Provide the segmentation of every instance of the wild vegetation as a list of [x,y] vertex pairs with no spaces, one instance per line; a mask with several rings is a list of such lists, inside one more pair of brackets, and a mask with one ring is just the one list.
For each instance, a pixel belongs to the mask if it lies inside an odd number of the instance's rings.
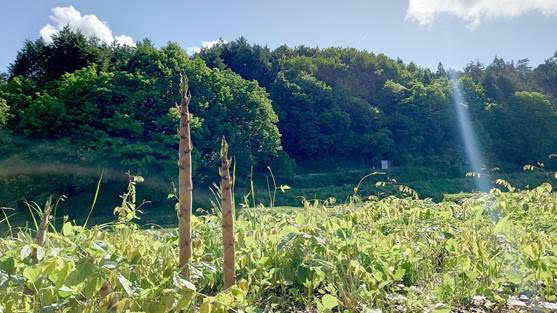
[[[304,202],[304,208],[251,208],[237,211],[235,236],[237,284],[223,292],[223,251],[220,211],[192,218],[193,255],[190,265],[191,279],[186,280],[178,274],[179,233],[172,229],[139,229],[133,221],[139,213],[134,202],[136,184],[140,179],[133,177],[129,187],[116,211],[117,221],[88,228],[66,221],[59,230],[50,225],[47,240],[39,246],[30,230],[22,229],[0,239],[0,312],[7,312],[186,312],[380,312],[448,312],[454,310],[497,312],[514,310],[509,300],[520,297],[531,310],[542,309],[557,298],[557,195],[548,183],[527,191],[515,191],[511,185],[499,182],[513,191],[505,192],[495,188],[490,194],[475,194],[441,202],[392,197],[363,199],[356,191],[346,204],[332,205],[330,201]],[[48,202],[42,210],[50,210],[56,215],[56,202]],[[42,209],[37,204],[30,204],[36,214]]]

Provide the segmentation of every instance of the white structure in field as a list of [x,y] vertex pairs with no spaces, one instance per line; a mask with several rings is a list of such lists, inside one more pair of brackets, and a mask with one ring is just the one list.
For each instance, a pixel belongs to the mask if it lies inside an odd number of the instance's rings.
[[381,160],[381,168],[382,170],[389,169],[390,167],[390,162],[387,160]]

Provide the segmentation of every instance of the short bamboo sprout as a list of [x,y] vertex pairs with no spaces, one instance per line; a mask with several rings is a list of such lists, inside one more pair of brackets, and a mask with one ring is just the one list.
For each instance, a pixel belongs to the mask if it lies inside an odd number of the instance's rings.
[[224,266],[223,270],[224,274],[224,285],[225,289],[234,285],[236,281],[235,272],[235,252],[234,229],[234,220],[232,202],[232,184],[230,174],[230,161],[228,158],[228,145],[224,137],[222,138],[221,153],[221,167],[219,171],[221,179],[220,187],[221,193],[222,222],[223,232],[224,258]]
[[[52,210],[52,197],[49,197],[46,203],[42,213],[40,222],[38,226],[35,242],[37,246],[42,247],[44,244],[47,236],[48,224],[50,220],[50,214]],[[32,260],[33,264],[37,264],[39,260],[38,257],[38,250],[35,246],[32,251]]]

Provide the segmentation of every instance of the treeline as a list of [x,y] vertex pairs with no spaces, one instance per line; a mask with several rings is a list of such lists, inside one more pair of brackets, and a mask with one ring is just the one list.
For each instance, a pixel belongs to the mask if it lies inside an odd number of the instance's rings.
[[[440,65],[436,72],[413,64],[350,48],[315,48],[282,46],[272,50],[265,46],[250,44],[243,38],[230,42],[223,42],[189,57],[180,46],[172,42],[157,50],[148,39],[138,43],[136,47],[107,45],[66,28],[55,36],[51,45],[39,40],[26,42],[0,83],[0,137],[3,156],[18,147],[31,159],[38,161],[53,155],[58,162],[89,162],[98,166],[128,169],[138,174],[174,177],[176,172],[178,110],[174,104],[179,100],[178,88],[180,73],[185,72],[190,79],[192,123],[194,174],[200,180],[217,177],[213,170],[219,159],[219,140],[224,133],[229,142],[240,171],[244,173],[271,165],[281,175],[291,175],[296,168],[327,167],[354,165],[371,167],[385,158],[400,166],[433,166],[457,174],[468,169],[458,131],[448,72]],[[487,67],[474,61],[457,74],[483,150],[490,165],[513,171],[528,163],[547,160],[548,154],[557,152],[557,54],[533,69],[526,60],[511,63],[498,58]]]
[[[255,82],[246,80],[230,70],[211,69],[199,58],[191,58],[177,44],[171,43],[157,50],[148,39],[139,43],[136,48],[116,45],[109,46],[64,28],[54,39],[52,44],[45,44],[42,40],[27,41],[9,70],[7,81],[0,88],[0,97],[3,107],[1,120],[11,135],[31,140],[25,147],[26,154],[35,153],[34,161],[86,162],[96,166],[129,170],[134,173],[174,178],[177,170],[176,164],[178,144],[177,129],[180,115],[176,103],[179,99],[178,86],[181,72],[190,77],[191,92],[194,96],[190,105],[193,114],[192,133],[195,139],[194,170],[199,179],[215,173],[211,171],[219,161],[220,138],[225,135],[240,165],[247,167],[252,164],[270,164],[281,151],[280,135],[276,124],[278,120],[266,91]],[[20,143],[14,141],[12,145],[4,144],[3,150],[12,149]],[[45,150],[46,156],[34,152],[36,148]],[[47,159],[55,151],[56,160]]]
[[[231,69],[246,79],[255,80],[269,91],[273,106],[279,117],[278,124],[285,152],[298,161],[319,160],[329,163],[336,159],[377,164],[378,159],[388,159],[399,165],[422,165],[467,168],[457,127],[448,73],[440,62],[437,72],[398,60],[351,48],[329,48],[325,49],[282,46],[274,50],[258,45],[250,45],[243,37],[233,42],[222,42],[209,49],[202,50],[199,55],[210,68]],[[516,170],[529,163],[547,160],[549,153],[557,152],[557,53],[535,68],[531,68],[526,59],[516,62],[495,58],[492,64],[485,66],[478,62],[472,62],[457,74],[483,150],[490,165]]]

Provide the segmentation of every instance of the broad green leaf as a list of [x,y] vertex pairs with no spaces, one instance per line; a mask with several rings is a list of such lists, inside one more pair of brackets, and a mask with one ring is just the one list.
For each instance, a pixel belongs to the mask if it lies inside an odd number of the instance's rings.
[[337,306],[338,306],[339,303],[337,298],[334,296],[330,294],[325,294],[322,298],[321,300],[322,304],[326,309],[330,310]]
[[509,221],[510,215],[507,215],[504,217],[495,225],[494,232],[497,234],[504,232],[507,232],[512,226],[511,222]]
[[235,285],[230,288],[229,289],[230,292],[236,299],[243,300],[246,294],[241,288],[236,285]]
[[[4,288],[6,287],[5,285],[9,280],[10,277],[4,271],[0,270],[0,288]],[[1,310],[0,312],[2,312]]]
[[102,281],[100,277],[95,277],[88,279],[87,282],[86,281],[83,291],[86,297],[90,298],[97,294],[100,289],[101,289],[102,285]]
[[194,296],[194,292],[190,290],[184,290],[184,292],[182,292],[178,298],[177,304],[176,307],[176,311],[179,311],[184,309],[188,307],[192,302],[193,296]]
[[458,257],[457,261],[458,269],[463,272],[469,271],[471,267],[471,258],[465,255],[463,256]]
[[64,285],[58,289],[58,293],[62,298],[66,298],[72,295],[76,292],[73,288],[71,288],[65,285]]
[[114,269],[118,266],[118,262],[110,260],[106,260],[101,263],[101,265],[102,267],[108,269]]
[[244,291],[246,293],[248,292],[249,288],[249,284],[247,280],[243,279],[238,282],[240,283],[237,283],[238,287]]
[[6,272],[6,273],[11,275],[15,273],[15,261],[14,257],[8,257],[0,262],[0,269],[1,269]]
[[66,285],[70,286],[74,286],[83,282],[88,278],[94,274],[96,270],[96,266],[90,263],[84,263],[77,265],[77,267],[70,274],[67,279],[66,284]]
[[73,266],[73,262],[64,262],[64,261],[60,259],[57,263],[57,270],[52,271],[48,276],[48,279],[54,283],[57,288],[61,288],[64,284],[69,274],[72,270]]
[[505,277],[512,283],[516,285],[518,285],[522,282],[523,278],[523,275],[519,272],[515,270],[510,270],[505,273]]
[[533,249],[532,245],[528,245],[523,248],[523,252],[527,254],[530,258],[535,259],[536,257],[536,253],[535,255],[534,248]]
[[130,296],[134,293],[133,292],[131,288],[131,282],[125,278],[125,277],[120,274],[118,274],[117,278],[123,289],[124,289],[128,296]]
[[23,271],[23,275],[30,283],[34,283],[38,280],[41,275],[42,270],[40,267],[36,266],[26,266]]
[[125,298],[121,300],[115,305],[115,312],[118,313],[123,313],[128,312],[130,311],[125,309],[128,307],[130,300],[129,298]]
[[401,281],[404,276],[406,272],[406,270],[402,268],[398,268],[394,274],[393,277],[396,281]]
[[196,291],[196,289],[195,285],[187,280],[182,278],[179,274],[175,273],[173,275],[173,282],[176,287],[180,289],[185,288],[194,291]]
[[65,236],[73,236],[75,232],[73,225],[69,222],[67,222],[63,224],[62,230],[62,234]]
[[234,298],[228,291],[226,292],[222,292],[217,294],[214,298],[215,299],[214,304],[223,304],[230,307],[231,306],[234,304]]
[[55,288],[51,286],[51,287],[41,289],[41,293],[42,297],[41,298],[41,305],[46,306],[47,306],[56,302],[57,302],[57,295],[56,288]]
[[54,260],[55,261],[50,261],[44,264],[47,265],[43,267],[43,275],[48,276],[49,276],[58,269],[57,265],[58,265],[56,261]]
[[31,255],[32,251],[32,249],[31,245],[24,245],[20,252],[20,259],[22,260],[26,258]]
[[200,313],[210,313],[211,311],[211,302],[206,297],[200,307]]
[[40,261],[45,257],[45,252],[44,248],[40,246],[36,246],[35,249],[36,247],[36,252],[37,260]]

